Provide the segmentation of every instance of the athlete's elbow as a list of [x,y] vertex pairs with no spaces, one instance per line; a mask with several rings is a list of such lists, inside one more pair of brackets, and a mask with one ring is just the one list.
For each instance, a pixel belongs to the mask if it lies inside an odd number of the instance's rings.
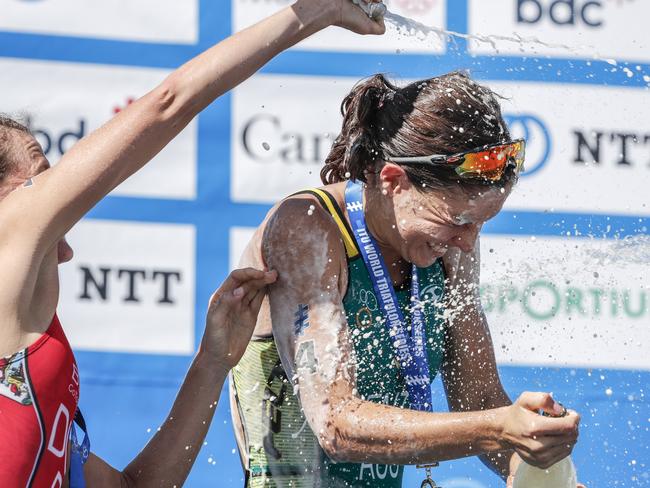
[[351,424],[348,422],[345,410],[340,409],[332,410],[327,416],[326,420],[318,427],[317,436],[321,447],[329,459],[335,462],[348,462],[357,460],[363,456],[363,450],[359,448],[359,443],[355,441],[355,434]]
[[333,427],[325,430],[319,436],[319,443],[324,452],[329,459],[335,462],[342,462],[349,461],[350,451],[345,439],[345,435],[341,435],[340,429]]
[[127,468],[120,473],[120,488],[137,488],[136,480],[137,478],[130,473]]
[[183,92],[182,83],[172,74],[150,93],[151,97],[152,108],[157,118],[166,122],[171,122],[175,125],[177,124],[183,127],[195,116],[197,111],[196,104],[191,97],[183,96]]

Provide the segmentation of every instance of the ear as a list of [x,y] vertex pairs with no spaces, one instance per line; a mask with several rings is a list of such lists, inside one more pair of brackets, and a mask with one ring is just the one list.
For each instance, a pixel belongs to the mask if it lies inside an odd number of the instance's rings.
[[410,189],[411,184],[409,181],[405,171],[402,167],[394,163],[386,162],[379,173],[380,184],[382,192],[388,195],[392,195],[401,191]]

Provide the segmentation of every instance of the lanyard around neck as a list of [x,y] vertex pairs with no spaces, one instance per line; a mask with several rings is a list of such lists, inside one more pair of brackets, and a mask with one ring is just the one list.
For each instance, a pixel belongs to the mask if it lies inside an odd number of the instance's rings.
[[398,301],[397,295],[381,252],[374,238],[368,231],[364,214],[362,185],[355,181],[348,181],[345,193],[346,207],[352,226],[354,236],[371,279],[376,296],[384,317],[384,322],[391,338],[393,349],[397,357],[407,388],[411,409],[423,411],[431,411],[431,395],[428,359],[426,348],[426,334],[423,316],[423,306],[420,302],[418,272],[416,265],[412,265],[411,294],[411,332],[407,331],[406,322]]

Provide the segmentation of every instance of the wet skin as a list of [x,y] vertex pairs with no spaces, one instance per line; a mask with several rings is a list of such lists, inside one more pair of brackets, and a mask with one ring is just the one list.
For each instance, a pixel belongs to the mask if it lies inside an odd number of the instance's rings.
[[[559,408],[548,394],[525,394],[513,405],[504,391],[497,374],[492,343],[478,296],[479,264],[477,235],[482,224],[500,210],[509,191],[487,191],[471,198],[461,192],[420,192],[411,185],[399,167],[386,164],[379,174],[370,178],[365,193],[365,209],[369,230],[378,241],[395,284],[401,284],[410,274],[410,261],[425,267],[442,257],[449,280],[448,287],[449,331],[442,374],[451,413],[425,413],[399,409],[360,400],[354,393],[354,368],[348,360],[352,351],[341,302],[347,288],[347,265],[343,243],[332,219],[312,197],[301,195],[285,200],[273,208],[250,242],[242,258],[242,264],[256,266],[268,265],[279,271],[279,278],[262,307],[255,333],[259,337],[274,337],[285,371],[298,382],[300,402],[310,426],[328,456],[336,460],[392,464],[424,463],[481,454],[483,461],[504,477],[515,469],[520,459],[509,451],[514,448],[521,457],[538,466],[547,466],[569,454],[576,441],[579,417],[574,413],[563,419],[543,419],[530,410],[541,408],[551,411]],[[320,369],[316,373],[296,368],[295,354],[302,343],[313,341]],[[299,304],[308,304],[310,312],[310,327],[299,337],[293,332],[293,314]],[[344,183],[325,187],[344,210]],[[233,409],[240,450],[245,457],[241,421]]]

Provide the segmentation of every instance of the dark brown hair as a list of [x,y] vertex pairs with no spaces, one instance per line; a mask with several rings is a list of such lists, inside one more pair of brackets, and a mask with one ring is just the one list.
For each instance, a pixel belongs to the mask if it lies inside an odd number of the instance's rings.
[[[453,72],[442,76],[415,82],[400,88],[391,83],[383,75],[378,74],[357,84],[342,102],[343,124],[321,171],[321,179],[325,185],[351,179],[366,181],[366,172],[375,168],[377,162],[384,161],[390,156],[423,156],[433,154],[454,154],[486,145],[510,140],[510,135],[495,94],[490,89],[475,82],[462,72]],[[445,188],[454,183],[468,191],[481,182],[460,179],[451,166],[411,165],[401,163],[411,182],[421,189],[434,188]],[[503,186],[516,178],[513,170],[508,170],[496,185]]]
[[16,150],[12,141],[12,132],[17,131],[27,133],[31,133],[27,127],[11,118],[4,115],[0,114],[0,183],[3,181],[7,173],[15,162],[15,152]]

